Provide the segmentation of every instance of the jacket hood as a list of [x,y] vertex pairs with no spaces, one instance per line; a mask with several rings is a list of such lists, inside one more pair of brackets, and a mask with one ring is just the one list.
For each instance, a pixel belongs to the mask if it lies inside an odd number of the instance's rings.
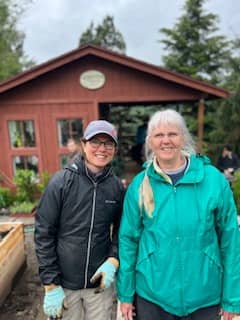
[[[211,165],[211,163],[210,159],[206,156],[199,154],[195,155],[191,155],[189,158],[189,165],[185,175],[181,178],[181,183],[198,183],[202,180],[204,176],[205,166]],[[156,173],[153,167],[152,162],[147,162],[143,164],[147,171],[147,174],[152,177],[158,179],[164,179],[163,177]]]
[[79,174],[85,170],[85,165],[83,157],[79,157],[79,158],[75,160],[72,164],[67,165],[64,169],[68,170],[77,174]]
[[205,167],[209,165],[211,165],[211,163],[210,159],[206,156],[199,154],[195,155],[190,156],[189,161],[189,167],[181,182],[184,183],[198,183],[203,180],[204,176]]

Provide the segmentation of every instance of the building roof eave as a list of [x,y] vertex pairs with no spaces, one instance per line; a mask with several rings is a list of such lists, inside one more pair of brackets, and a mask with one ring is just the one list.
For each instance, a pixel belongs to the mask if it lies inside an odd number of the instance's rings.
[[229,97],[229,92],[226,90],[205,82],[177,73],[155,65],[138,60],[134,58],[93,45],[85,45],[41,64],[34,67],[0,83],[0,94],[16,87],[47,73],[83,57],[91,55],[117,63],[133,69],[137,69],[138,71],[153,75],[170,82],[176,83],[182,86],[201,91],[206,99],[223,98]]

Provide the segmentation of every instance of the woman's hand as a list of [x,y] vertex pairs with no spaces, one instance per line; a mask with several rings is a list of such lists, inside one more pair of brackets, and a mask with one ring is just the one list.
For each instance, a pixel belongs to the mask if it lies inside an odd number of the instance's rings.
[[239,314],[229,312],[222,310],[222,319],[225,320],[234,320],[234,317],[238,315]]
[[126,320],[133,320],[133,318],[135,315],[134,309],[135,309],[133,305],[134,304],[128,303],[120,303],[120,308],[122,316],[123,319]]

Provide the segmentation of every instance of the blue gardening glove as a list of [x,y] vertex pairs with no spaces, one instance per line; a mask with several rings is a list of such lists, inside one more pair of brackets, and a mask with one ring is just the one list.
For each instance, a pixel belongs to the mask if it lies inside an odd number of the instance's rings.
[[109,258],[100,266],[90,280],[92,284],[93,283],[95,282],[101,277],[100,285],[99,288],[102,289],[109,288],[112,283],[113,283],[115,274],[117,270],[119,263],[117,259],[113,258]]
[[63,307],[63,303],[65,296],[65,294],[61,286],[53,286],[53,288],[49,289],[47,288],[46,290],[47,285],[45,288],[46,292],[45,292],[43,308],[45,314],[49,317],[58,318],[58,317],[61,318]]

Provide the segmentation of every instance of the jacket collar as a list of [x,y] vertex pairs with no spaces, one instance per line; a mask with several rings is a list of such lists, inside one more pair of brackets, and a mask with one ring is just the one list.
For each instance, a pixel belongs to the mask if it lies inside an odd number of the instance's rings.
[[[180,180],[179,183],[198,183],[202,181],[204,176],[205,166],[211,164],[211,163],[208,157],[198,154],[196,155],[191,155],[189,158],[189,165],[184,175]],[[159,179],[163,181],[168,181],[165,174],[157,173],[154,168],[152,161],[151,163],[147,163],[145,166],[147,171],[147,174],[155,179]]]
[[89,169],[87,169],[85,162],[83,157],[79,157],[75,162],[65,168],[66,169],[71,171],[77,174],[89,175],[94,181],[99,181],[99,179],[101,179],[109,175],[111,175],[113,174],[111,165],[106,166],[102,172],[96,176],[92,173],[91,173]]

